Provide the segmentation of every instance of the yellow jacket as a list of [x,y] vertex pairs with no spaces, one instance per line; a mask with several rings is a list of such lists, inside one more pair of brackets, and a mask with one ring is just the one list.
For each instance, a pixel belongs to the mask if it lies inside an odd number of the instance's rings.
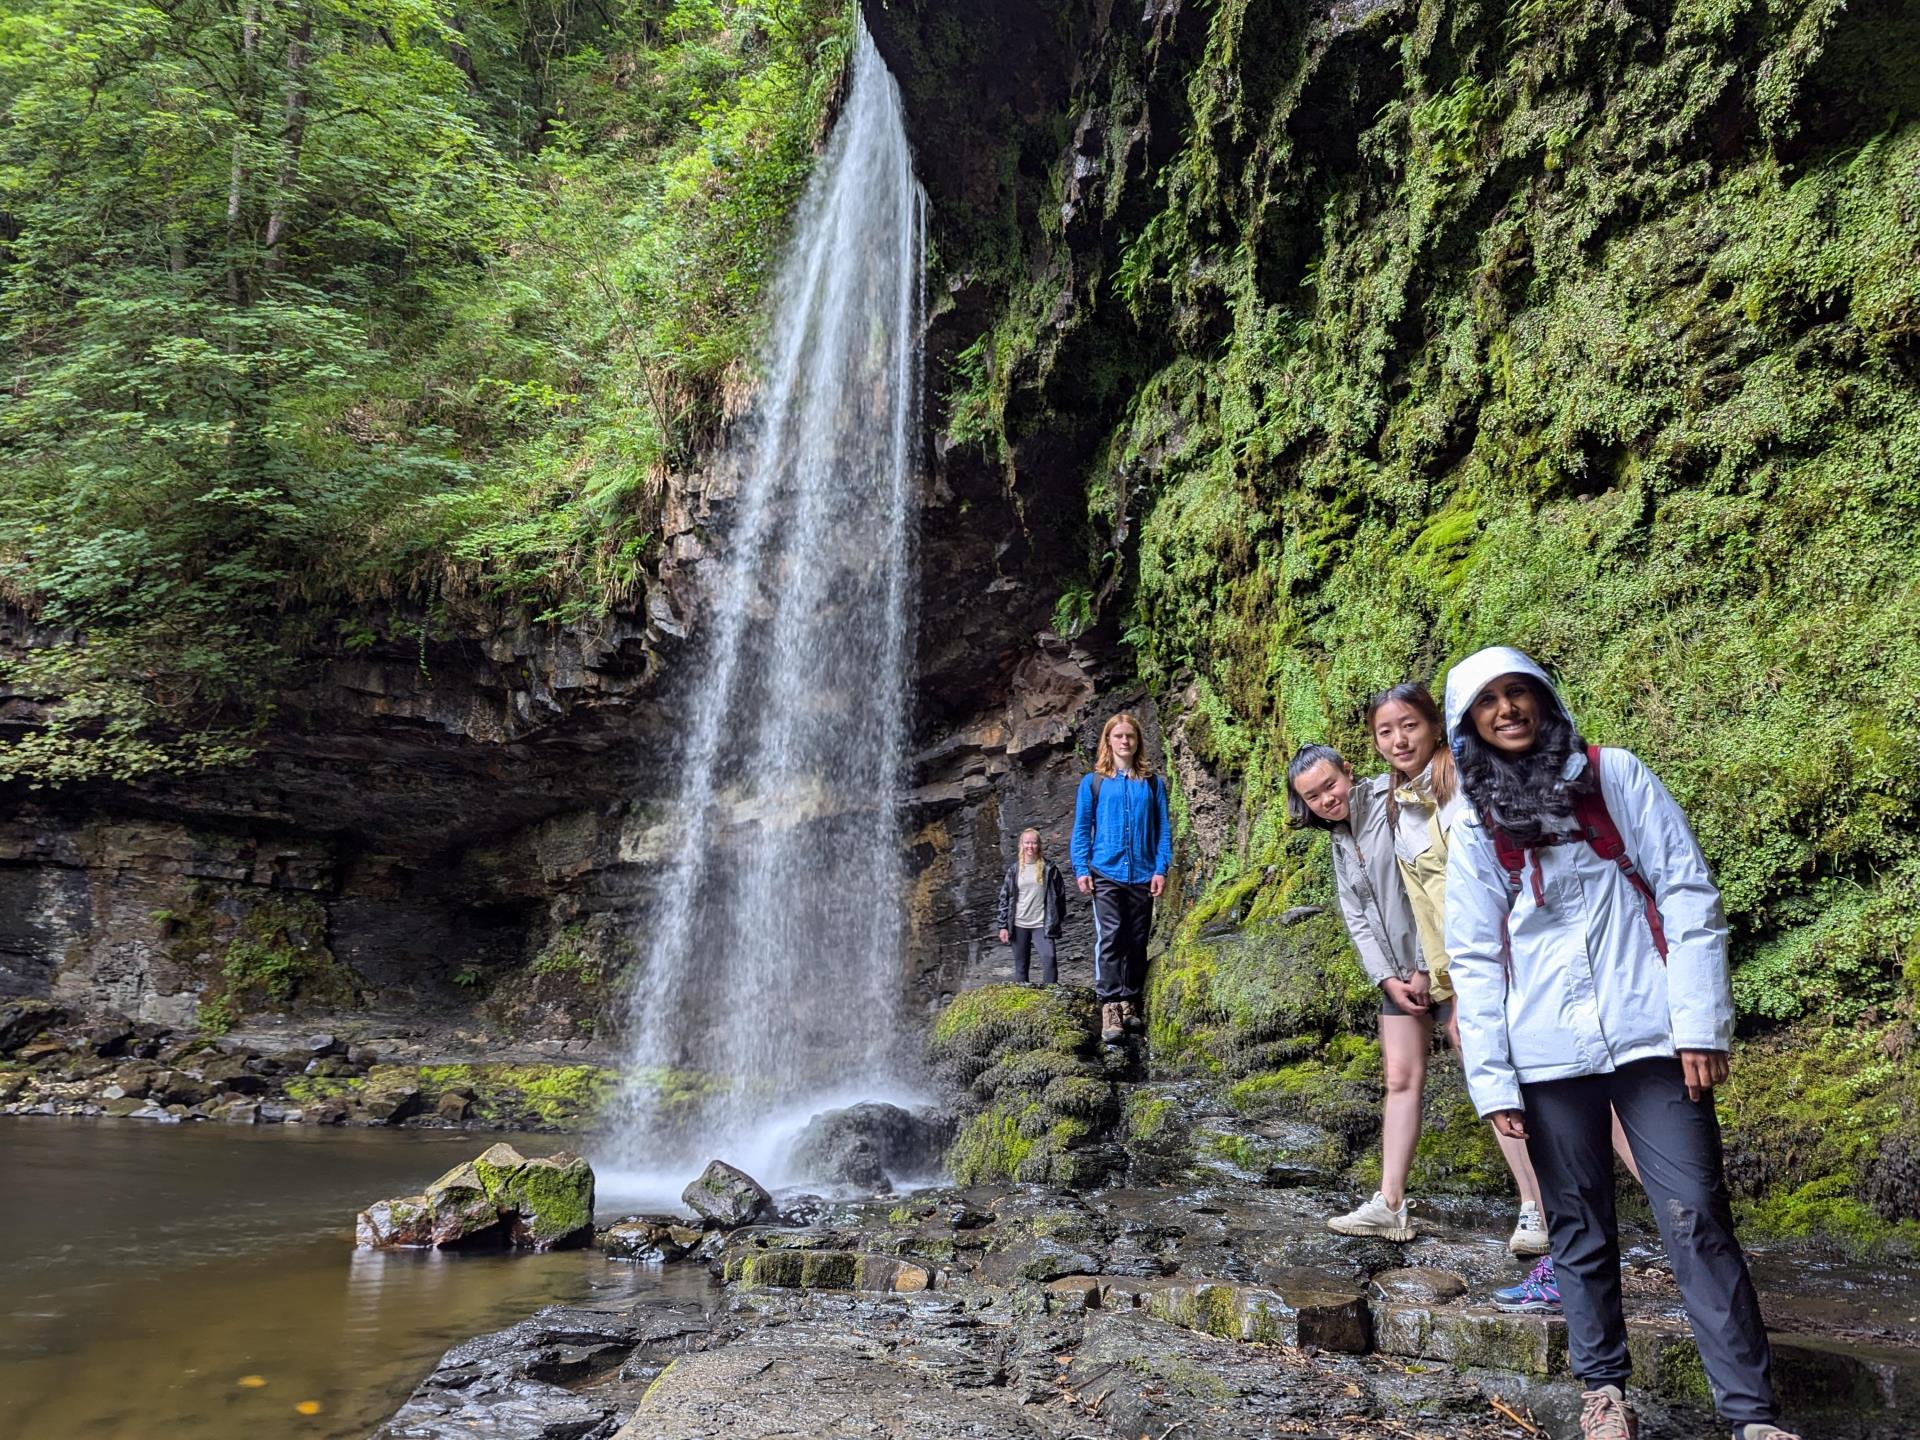
[[1392,791],[1398,814],[1394,832],[1395,856],[1414,914],[1421,949],[1430,977],[1430,995],[1436,1003],[1454,996],[1445,944],[1445,894],[1449,833],[1456,820],[1467,811],[1466,799],[1458,792],[1444,805],[1437,805],[1429,788],[1430,765],[1416,780],[1399,785]]

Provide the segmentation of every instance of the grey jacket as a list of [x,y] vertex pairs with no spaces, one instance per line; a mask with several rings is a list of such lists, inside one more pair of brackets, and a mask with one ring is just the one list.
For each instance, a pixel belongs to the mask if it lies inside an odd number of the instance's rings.
[[1387,797],[1389,775],[1356,781],[1350,795],[1350,815],[1347,823],[1330,827],[1337,893],[1342,916],[1364,969],[1376,986],[1390,977],[1405,980],[1426,969],[1419,949],[1415,919],[1399,870],[1388,816]]

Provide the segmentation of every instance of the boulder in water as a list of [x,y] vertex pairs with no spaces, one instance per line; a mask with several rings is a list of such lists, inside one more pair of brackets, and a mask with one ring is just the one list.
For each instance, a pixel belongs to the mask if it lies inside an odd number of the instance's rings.
[[796,1173],[813,1182],[853,1186],[876,1191],[888,1190],[892,1179],[937,1175],[943,1152],[954,1137],[951,1119],[932,1110],[911,1111],[884,1102],[866,1102],[816,1115],[798,1137],[791,1152],[791,1164]]
[[432,1243],[432,1212],[426,1197],[421,1195],[380,1201],[359,1214],[356,1221],[356,1246],[363,1249],[422,1247]]
[[545,1250],[583,1244],[591,1240],[595,1184],[593,1172],[585,1160],[567,1153],[529,1159],[507,1144],[497,1144],[473,1161],[456,1166],[434,1181],[422,1195],[379,1202],[358,1216],[355,1241],[363,1248],[432,1247],[445,1249],[511,1245],[517,1248]]
[[679,1259],[687,1253],[688,1245],[681,1243],[681,1237],[690,1237],[697,1243],[697,1235],[666,1220],[628,1219],[613,1226],[599,1236],[599,1247],[611,1258],[647,1263],[655,1263]]
[[447,1172],[426,1188],[425,1197],[432,1211],[431,1242],[436,1248],[475,1248],[504,1245],[507,1238],[499,1208],[482,1183],[473,1162],[466,1162]]
[[500,1143],[491,1147],[473,1163],[488,1196],[509,1220],[513,1242],[517,1247],[544,1250],[586,1244],[591,1240],[596,1178],[586,1160],[565,1151],[550,1157],[523,1158],[511,1145]]
[[772,1197],[768,1191],[744,1172],[720,1160],[713,1160],[699,1178],[686,1186],[681,1199],[709,1228],[730,1229],[750,1224],[772,1205]]

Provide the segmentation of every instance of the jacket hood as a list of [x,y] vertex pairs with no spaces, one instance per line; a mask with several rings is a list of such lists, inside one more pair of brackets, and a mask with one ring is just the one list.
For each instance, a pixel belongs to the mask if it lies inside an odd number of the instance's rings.
[[1523,651],[1509,646],[1493,646],[1476,652],[1452,667],[1448,673],[1445,686],[1445,718],[1448,743],[1457,757],[1471,702],[1487,684],[1503,675],[1517,673],[1529,675],[1542,682],[1555,705],[1570,724],[1574,724],[1572,715],[1559,691],[1542,667]]

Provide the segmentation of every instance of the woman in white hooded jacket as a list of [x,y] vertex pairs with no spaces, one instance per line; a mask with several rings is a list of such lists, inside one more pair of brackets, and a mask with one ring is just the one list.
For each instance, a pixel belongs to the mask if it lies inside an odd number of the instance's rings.
[[1581,1433],[1590,1440],[1633,1440],[1638,1422],[1623,1396],[1629,1368],[1621,1293],[1608,1105],[1617,1112],[1641,1171],[1717,1406],[1739,1440],[1793,1440],[1778,1428],[1766,1332],[1733,1225],[1711,1090],[1726,1077],[1733,1015],[1720,896],[1684,815],[1657,778],[1630,751],[1586,747],[1544,670],[1518,649],[1494,646],[1453,667],[1446,684],[1446,729],[1473,814],[1456,825],[1448,860],[1445,927],[1467,1083],[1476,1109],[1503,1133],[1526,1141],[1542,1190],[1574,1372],[1585,1385]]

